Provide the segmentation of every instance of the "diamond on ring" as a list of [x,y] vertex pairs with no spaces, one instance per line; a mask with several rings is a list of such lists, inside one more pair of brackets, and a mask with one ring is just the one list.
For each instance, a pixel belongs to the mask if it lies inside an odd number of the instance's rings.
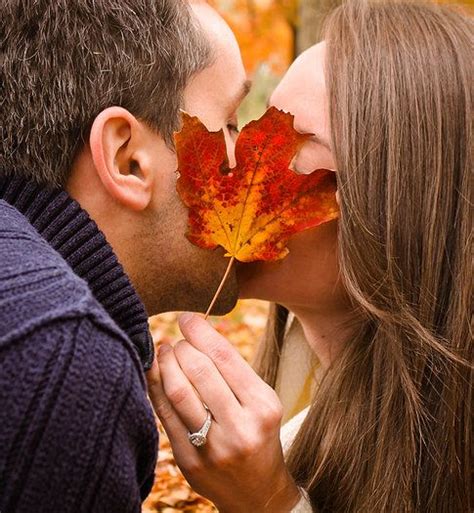
[[207,440],[207,435],[211,425],[211,421],[212,417],[210,411],[206,408],[207,413],[206,415],[206,419],[203,425],[200,430],[194,433],[188,432],[188,437],[190,442],[196,447],[200,447],[206,444]]

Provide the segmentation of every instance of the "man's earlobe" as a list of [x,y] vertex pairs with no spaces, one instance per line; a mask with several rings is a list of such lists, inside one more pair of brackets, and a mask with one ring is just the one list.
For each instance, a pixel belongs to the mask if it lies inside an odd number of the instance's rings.
[[93,162],[97,173],[104,187],[113,198],[126,207],[137,211],[145,209],[150,202],[152,196],[153,174],[150,164],[151,160],[147,154],[147,148],[144,148],[146,137],[142,137],[143,128],[139,121],[126,109],[119,107],[111,107],[102,111],[94,120],[90,134],[90,146]]

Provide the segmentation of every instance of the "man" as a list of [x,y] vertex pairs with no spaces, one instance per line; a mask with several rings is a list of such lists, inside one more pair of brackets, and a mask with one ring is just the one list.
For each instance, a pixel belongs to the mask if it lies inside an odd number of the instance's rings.
[[[203,2],[194,2],[191,10],[185,0],[89,0],[2,1],[0,28],[2,35],[2,114],[0,166],[0,512],[137,512],[152,486],[157,449],[157,436],[152,411],[147,400],[144,373],[153,361],[153,347],[146,317],[167,310],[205,310],[226,267],[221,251],[207,252],[191,245],[184,236],[188,216],[175,191],[177,161],[172,145],[172,134],[179,126],[179,108],[199,116],[212,131],[224,128],[231,160],[237,108],[248,87],[235,38],[217,14]],[[214,312],[230,311],[237,297],[236,279],[232,277]]]

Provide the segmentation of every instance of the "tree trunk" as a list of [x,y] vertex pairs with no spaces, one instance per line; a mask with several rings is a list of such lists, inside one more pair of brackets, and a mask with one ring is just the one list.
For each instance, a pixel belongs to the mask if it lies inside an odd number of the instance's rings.
[[325,17],[332,9],[341,3],[341,0],[300,0],[299,13],[300,21],[297,34],[296,43],[296,48],[298,54],[320,41],[322,24]]

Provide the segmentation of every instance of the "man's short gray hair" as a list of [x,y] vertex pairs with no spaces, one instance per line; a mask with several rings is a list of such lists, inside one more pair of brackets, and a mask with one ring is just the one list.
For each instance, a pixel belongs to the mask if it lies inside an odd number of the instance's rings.
[[192,14],[186,0],[1,0],[0,33],[2,37],[0,83],[2,90],[0,174],[19,174],[40,182],[62,185],[67,181],[74,158],[87,139],[94,118],[106,107],[121,106],[162,134],[169,143],[172,139],[172,133],[178,127],[184,89],[191,76],[208,65],[210,58],[209,43]]

